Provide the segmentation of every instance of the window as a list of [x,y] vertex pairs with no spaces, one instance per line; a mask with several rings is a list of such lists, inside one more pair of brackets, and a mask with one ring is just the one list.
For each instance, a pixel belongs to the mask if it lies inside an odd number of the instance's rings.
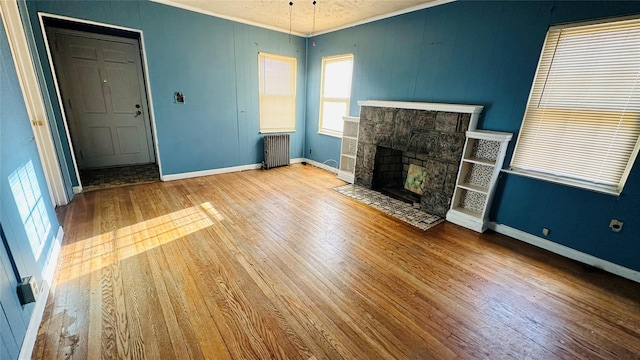
[[549,29],[539,63],[511,164],[511,170],[525,175],[612,194],[620,194],[638,152],[640,128],[640,19],[627,19],[603,23],[585,23],[553,27]]
[[342,55],[322,58],[322,78],[320,102],[319,132],[330,135],[341,136],[343,129],[343,116],[347,116],[349,112],[353,66],[353,54]]
[[260,132],[264,133],[275,132],[288,132],[295,131],[296,117],[296,58],[264,53],[259,53],[259,97],[260,119]]

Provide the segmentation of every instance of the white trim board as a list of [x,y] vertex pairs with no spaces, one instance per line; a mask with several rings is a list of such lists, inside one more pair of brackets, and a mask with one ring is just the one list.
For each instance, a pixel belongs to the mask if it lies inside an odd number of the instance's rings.
[[68,126],[67,116],[63,104],[60,88],[58,82],[58,76],[54,65],[50,47],[44,22],[44,18],[49,18],[96,26],[106,28],[121,30],[138,34],[141,49],[141,59],[144,76],[145,90],[147,98],[152,137],[154,147],[156,164],[158,165],[160,174],[162,178],[162,164],[161,164],[153,102],[147,62],[144,34],[142,30],[115,25],[93,21],[42,12],[38,12],[38,17],[42,34],[49,66],[53,77],[54,87],[60,110],[66,135],[66,139],[70,149],[72,161],[78,183],[78,187],[73,187],[74,194],[77,194],[76,189],[82,190],[82,184]]
[[583,263],[623,277],[636,282],[640,283],[640,271],[633,270],[596,257],[562,245],[536,236],[503,224],[498,224],[494,222],[489,222],[489,229],[501,234],[508,236],[554,253]]
[[[335,168],[328,165],[324,163],[322,163],[309,159],[303,158],[299,158],[301,159],[294,159],[297,160],[301,160],[298,162],[303,162],[303,161],[311,165],[319,168],[332,173],[338,174],[338,168]],[[292,162],[293,164],[293,159]]]
[[468,113],[471,115],[469,125],[467,130],[472,131],[476,130],[480,114],[485,107],[481,105],[458,104],[440,103],[418,102],[391,101],[377,100],[363,100],[357,102],[360,107],[366,106],[371,107],[396,108],[405,109],[448,112],[463,113]]
[[257,164],[253,164],[230,167],[214,169],[182,173],[165,175],[161,175],[161,181],[171,181],[192,178],[197,177],[214,175],[227,173],[261,169],[262,165],[261,163]]
[[[171,181],[191,178],[205,176],[215,175],[250,170],[258,170],[262,168],[261,162],[256,164],[252,164],[237,166],[222,168],[198,171],[183,173],[165,175],[161,176],[161,181]],[[295,158],[290,160],[290,164],[293,164],[305,162],[311,165],[333,173],[337,173],[338,169],[315,161],[304,158]]]
[[42,272],[43,281],[40,289],[40,293],[37,300],[20,350],[19,359],[30,359],[36,342],[38,332],[43,316],[47,301],[53,282],[53,280],[64,236],[64,229],[60,226],[57,233],[47,264]]
[[11,53],[26,109],[34,135],[36,145],[45,175],[45,180],[52,202],[56,205],[64,205],[68,203],[68,199],[62,173],[60,169],[49,124],[50,120],[47,115],[45,105],[42,97],[43,93],[34,67],[38,63],[32,59],[26,34],[23,27],[18,6],[16,1],[0,1],[0,15],[3,21]]
[[395,101],[373,100],[363,100],[357,102],[359,106],[379,107],[390,108],[396,108],[409,109],[435,111],[452,112],[475,114],[481,113],[484,107],[480,105],[452,104],[444,103],[414,102]]

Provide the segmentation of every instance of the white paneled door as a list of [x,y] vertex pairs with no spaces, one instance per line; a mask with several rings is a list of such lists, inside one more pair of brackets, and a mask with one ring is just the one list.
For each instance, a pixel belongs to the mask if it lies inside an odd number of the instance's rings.
[[48,32],[70,132],[79,169],[148,163],[155,162],[140,53],[139,40],[54,28],[50,28]]

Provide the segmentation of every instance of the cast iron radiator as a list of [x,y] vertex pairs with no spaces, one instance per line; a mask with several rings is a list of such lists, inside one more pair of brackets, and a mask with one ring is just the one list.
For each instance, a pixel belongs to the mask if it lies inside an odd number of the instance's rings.
[[290,134],[275,134],[273,135],[268,135],[264,136],[264,158],[263,169],[269,169],[281,166],[286,166],[290,165],[290,150],[289,146],[290,142]]

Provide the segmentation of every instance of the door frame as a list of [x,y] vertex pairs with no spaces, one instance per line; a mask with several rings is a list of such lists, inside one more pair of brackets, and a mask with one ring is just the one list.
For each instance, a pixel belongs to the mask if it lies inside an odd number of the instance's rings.
[[0,1],[0,14],[7,36],[18,79],[33,132],[40,159],[45,175],[46,182],[52,203],[56,205],[66,205],[69,201],[70,197],[65,188],[65,184],[62,172],[60,168],[61,164],[57,156],[49,122],[52,120],[48,118],[43,98],[46,94],[42,90],[38,81],[34,64],[37,60],[32,58],[17,2],[13,1]]
[[104,23],[42,12],[38,12],[38,16],[49,65],[52,75],[57,98],[60,109],[66,137],[66,141],[69,146],[76,177],[78,181],[78,186],[72,188],[75,194],[82,192],[82,183],[76,158],[75,153],[71,139],[67,117],[64,107],[58,80],[58,75],[53,64],[53,58],[45,25],[46,18],[55,19],[113,29],[126,31],[138,34],[140,46],[142,67],[144,79],[144,90],[147,96],[149,118],[151,129],[151,133],[155,159],[159,169],[160,177],[162,180],[162,165],[160,159],[160,153],[158,145],[156,124],[148,70],[144,35],[142,30]]

